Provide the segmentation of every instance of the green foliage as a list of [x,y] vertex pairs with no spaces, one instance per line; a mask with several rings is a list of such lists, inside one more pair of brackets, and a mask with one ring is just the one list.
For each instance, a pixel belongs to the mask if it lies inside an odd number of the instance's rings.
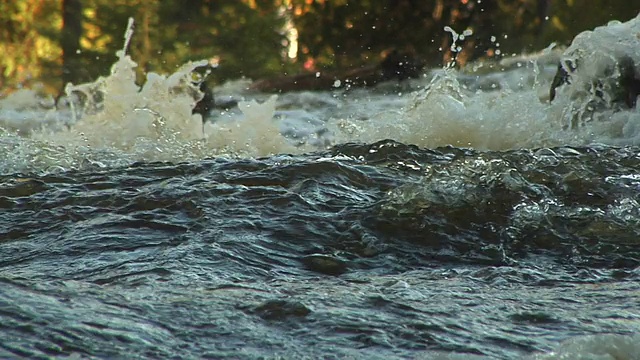
[[451,35],[443,30],[446,25],[459,33],[472,29],[473,35],[458,43],[463,49],[458,58],[462,62],[480,57],[535,51],[545,48],[553,41],[566,45],[579,32],[604,24],[613,19],[625,21],[637,15],[640,10],[640,3],[618,0],[573,1],[569,0],[486,0],[482,1],[438,0],[392,0],[362,1],[292,0],[300,15],[295,17],[295,23],[300,32],[301,58],[312,58],[321,66],[349,66],[364,62],[380,59],[381,53],[393,49],[411,53],[421,57],[432,66],[439,66],[448,61],[452,55],[450,48],[452,40]]
[[[220,64],[210,77],[217,82],[243,76],[255,79],[285,73],[299,72],[308,60],[320,68],[340,68],[376,63],[386,51],[394,49],[421,57],[431,66],[440,66],[451,58],[451,35],[443,30],[446,25],[458,32],[473,30],[473,35],[458,43],[462,51],[458,55],[458,62],[496,54],[497,49],[506,54],[542,49],[553,41],[567,44],[578,32],[603,24],[613,19],[625,21],[637,15],[640,5],[624,0],[517,0],[422,0],[191,0],[187,1],[125,0],[81,0],[81,15],[69,18],[81,21],[80,48],[77,54],[69,55],[78,38],[64,32],[62,11],[65,0],[0,1],[0,89],[14,88],[38,79],[46,83],[50,89],[62,89],[62,80],[82,82],[107,74],[115,59],[115,52],[123,47],[123,35],[129,17],[135,17],[136,27],[129,51],[138,65],[139,80],[146,71],[169,73],[188,60],[210,59]],[[291,20],[298,33],[298,55],[295,61],[285,55],[287,43],[285,27]],[[63,49],[67,49],[64,58],[66,72],[63,77]]]
[[95,18],[90,21],[110,38],[105,47],[99,49],[99,61],[103,62],[97,69],[105,69],[113,60],[113,53],[122,46],[122,36],[129,16],[133,16],[136,25],[132,43],[129,50],[133,58],[139,65],[139,78],[147,71],[170,72],[188,60],[219,59],[219,70],[210,75],[215,79],[222,80],[243,76],[260,77],[275,71],[281,63],[281,41],[283,36],[279,30],[284,22],[272,4],[255,9],[251,8],[244,2],[233,0],[220,1],[192,0],[187,3],[178,1],[166,1],[158,2],[151,0],[128,1],[92,0],[92,5],[96,12]]
[[392,0],[362,1],[357,3],[344,1],[315,1],[310,4],[303,0],[297,0],[294,4],[304,10],[294,20],[300,30],[301,56],[313,58],[322,66],[336,66],[341,67],[357,65],[378,60],[382,51],[398,48],[402,50],[420,52],[419,50],[433,47],[432,39],[435,31],[433,22],[429,21],[435,0],[416,2],[408,0]]
[[[259,78],[276,72],[282,67],[282,42],[284,35],[281,31],[285,21],[278,13],[277,7],[271,2],[263,2],[255,8],[251,8],[247,3],[234,0],[221,1],[192,1],[190,6],[186,7],[177,2],[164,2],[160,11],[160,16],[164,21],[164,25],[170,33],[158,40],[163,50],[162,60],[170,61],[172,66],[176,66],[187,60],[214,59],[219,62],[219,69],[212,74],[215,79],[222,80],[244,76],[251,78]],[[166,59],[166,54],[171,53],[173,57]]]
[[[61,55],[55,39],[51,39],[51,34],[55,34],[56,27],[59,23],[55,15],[57,11],[55,3],[44,0],[24,0],[22,1],[0,1],[0,58],[0,90],[9,87],[15,87],[21,85],[31,85],[33,80],[48,75],[42,71],[46,65]],[[54,72],[55,76],[60,76]]]

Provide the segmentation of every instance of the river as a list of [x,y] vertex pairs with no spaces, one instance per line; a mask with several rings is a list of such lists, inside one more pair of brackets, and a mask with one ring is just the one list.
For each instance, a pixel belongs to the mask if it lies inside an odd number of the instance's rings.
[[[93,83],[69,87],[84,100],[84,107],[51,108],[31,90],[23,90],[0,100],[0,294],[0,358],[116,358],[305,359],[640,359],[640,172],[640,109],[593,108],[593,99],[582,99],[580,91],[562,90],[551,104],[548,97],[559,54],[550,50],[540,56],[519,56],[495,70],[473,72],[433,69],[422,78],[365,89],[342,87],[329,91],[265,94],[248,91],[248,81],[235,81],[216,87],[216,97],[239,99],[238,107],[216,111],[204,125],[199,115],[190,115],[193,102],[185,76],[201,62],[190,63],[170,75],[149,74],[142,88],[134,83],[134,60],[121,51],[110,75]],[[584,36],[596,49],[610,43],[610,36],[640,39],[640,17],[623,24],[610,24]]]

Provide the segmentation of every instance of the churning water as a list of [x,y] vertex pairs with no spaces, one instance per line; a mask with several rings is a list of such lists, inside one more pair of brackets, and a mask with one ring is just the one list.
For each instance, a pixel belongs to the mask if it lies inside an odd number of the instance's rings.
[[134,61],[121,50],[110,75],[93,83],[69,87],[69,108],[47,110],[48,102],[26,89],[0,101],[0,358],[218,358],[511,359],[640,359],[640,107],[621,108],[614,97],[617,58],[628,57],[640,65],[640,17],[626,23],[612,23],[579,36],[562,56],[564,64],[578,64],[570,84],[560,87],[551,105],[548,92],[561,54],[551,51],[534,58],[522,57],[496,70],[465,73],[435,69],[421,79],[373,88],[271,95],[249,92],[246,81],[224,84],[216,95],[240,100],[236,108],[215,112],[207,123],[190,112],[198,95],[188,74],[203,62],[189,63],[170,76],[149,73],[142,88],[134,83]]

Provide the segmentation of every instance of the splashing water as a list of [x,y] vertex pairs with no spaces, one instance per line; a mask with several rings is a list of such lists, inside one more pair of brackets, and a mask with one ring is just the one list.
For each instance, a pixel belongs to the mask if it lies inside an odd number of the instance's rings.
[[[636,359],[640,350],[636,307],[639,254],[637,244],[640,213],[637,147],[619,148],[606,146],[504,151],[474,151],[459,146],[486,150],[600,143],[638,145],[638,109],[608,106],[606,97],[590,91],[590,85],[615,85],[615,54],[639,61],[640,17],[626,23],[613,23],[580,36],[561,58],[578,63],[591,54],[602,63],[578,67],[550,105],[549,87],[561,56],[550,51],[500,64],[502,69],[484,74],[447,69],[430,71],[423,79],[373,88],[267,95],[247,92],[247,80],[222,84],[215,94],[242,98],[235,109],[213,112],[207,123],[191,111],[201,96],[191,73],[207,61],[188,62],[171,75],[148,73],[143,85],[135,84],[135,62],[126,52],[132,33],[131,21],[110,74],[91,83],[67,86],[68,107],[57,109],[36,91],[22,90],[0,100],[1,209],[0,244],[4,340],[0,342],[0,357],[96,356],[187,357],[265,357],[280,346],[284,358],[319,357],[332,353],[336,357],[455,359],[509,359],[530,355],[529,359]],[[208,156],[249,157],[320,149],[337,144],[328,151],[252,159],[201,159]],[[616,54],[616,38],[628,49]],[[604,100],[602,108],[587,109],[596,100]]]
[[36,98],[33,91],[23,90],[1,100],[0,129],[0,142],[6,144],[2,151],[3,158],[10,159],[3,164],[3,170],[9,172],[34,169],[46,170],[74,168],[89,164],[121,164],[133,161],[183,161],[221,154],[258,156],[272,154],[293,149],[279,133],[277,126],[272,120],[275,109],[275,96],[263,104],[251,101],[238,104],[245,117],[228,124],[203,124],[201,115],[191,113],[195,104],[203,95],[192,82],[191,72],[209,63],[205,60],[186,63],[169,76],[149,72],[142,87],[135,83],[135,70],[137,64],[125,53],[134,30],[131,18],[124,39],[124,47],[116,53],[117,59],[108,76],[99,78],[95,82],[77,85],[67,84],[65,91],[69,99],[70,109],[42,111],[41,100]]
[[[515,61],[516,67],[487,74],[469,74],[451,69],[433,70],[420,79],[405,83],[404,87],[383,84],[373,91],[356,89],[309,93],[305,92],[266,97],[248,92],[242,87],[235,89],[241,99],[236,112],[229,112],[214,122],[203,122],[201,116],[190,112],[202,94],[192,82],[191,74],[195,68],[207,65],[206,60],[186,63],[170,76],[149,72],[142,87],[136,84],[134,70],[137,65],[126,52],[132,32],[131,22],[125,35],[124,48],[116,53],[117,59],[109,75],[91,83],[66,86],[68,97],[84,99],[81,108],[43,110],[40,99],[28,92],[16,93],[0,101],[0,125],[4,128],[0,141],[7,144],[0,155],[13,159],[3,165],[6,170],[64,168],[93,164],[125,163],[133,161],[182,161],[218,155],[255,157],[279,153],[298,153],[346,142],[373,142],[387,138],[424,147],[434,147],[448,145],[494,150],[600,143],[615,145],[632,145],[640,143],[639,109],[604,109],[578,126],[568,126],[577,112],[583,112],[591,99],[583,97],[576,86],[561,90],[556,100],[550,105],[547,96],[556,64],[549,50],[536,57]],[[596,58],[577,73],[574,83],[593,81],[580,79],[615,75],[602,72],[615,56],[623,54],[640,63],[640,47],[636,46],[640,35],[640,16],[626,23],[616,22],[579,35],[563,57],[574,59],[587,52]],[[31,96],[31,106],[24,103]]]

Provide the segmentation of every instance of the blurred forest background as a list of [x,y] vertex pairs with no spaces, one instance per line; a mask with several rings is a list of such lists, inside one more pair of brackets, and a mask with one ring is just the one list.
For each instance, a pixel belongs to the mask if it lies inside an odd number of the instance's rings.
[[124,33],[129,16],[135,18],[135,32],[128,52],[139,65],[138,75],[141,82],[145,71],[169,73],[188,60],[207,59],[218,67],[210,77],[216,82],[242,77],[257,79],[288,73],[355,67],[379,62],[386,53],[394,49],[420,58],[430,66],[439,66],[451,60],[452,34],[443,30],[446,25],[459,33],[470,29],[474,34],[459,42],[458,62],[541,50],[551,43],[568,44],[576,34],[615,19],[626,22],[640,12],[640,2],[625,0],[303,0],[0,0],[0,96],[18,88],[43,83],[47,92],[56,94],[66,82],[81,83],[108,74],[117,50],[122,48]]

